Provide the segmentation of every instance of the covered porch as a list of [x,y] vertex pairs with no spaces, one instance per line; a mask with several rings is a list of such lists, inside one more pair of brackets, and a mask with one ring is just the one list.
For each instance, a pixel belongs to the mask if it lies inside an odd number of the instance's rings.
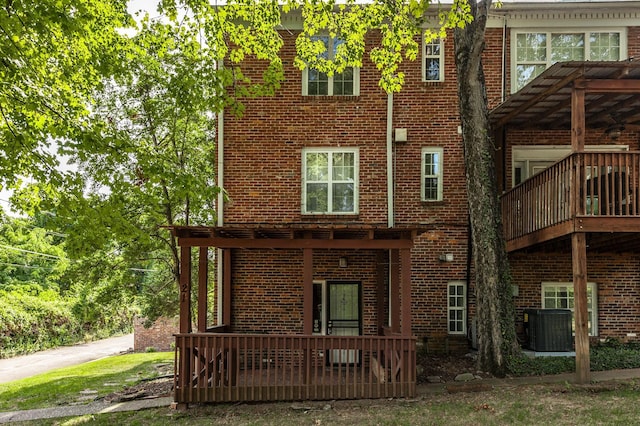
[[[640,155],[637,137],[640,121],[640,63],[631,61],[614,62],[567,62],[554,64],[526,86],[492,111],[491,117],[497,141],[502,147],[501,171],[503,176],[502,219],[508,251],[547,249],[567,253],[571,257],[575,303],[576,382],[587,383],[590,379],[590,370],[587,301],[587,252],[639,248],[640,216]],[[508,181],[509,167],[507,150],[515,144],[509,137],[517,133],[520,139],[550,138],[566,135],[565,143],[571,147],[570,154],[519,184],[509,189]],[[593,139],[613,145],[610,151],[601,145],[597,152],[587,152],[585,145],[588,134]],[[621,134],[633,149],[621,151],[616,143]]]
[[[415,395],[416,377],[416,339],[411,333],[411,249],[418,230],[356,225],[340,226],[301,225],[293,226],[262,225],[241,225],[220,227],[171,227],[180,248],[181,258],[180,291],[180,331],[176,336],[175,402],[182,406],[192,403],[214,402],[411,397]],[[342,252],[346,250],[356,253],[362,251],[376,254],[373,267],[375,307],[366,307],[374,312],[374,333],[361,331],[355,335],[338,335],[318,326],[314,311],[314,259],[323,253]],[[234,299],[234,273],[243,267],[243,261],[234,262],[233,257],[238,249],[242,255],[247,250],[281,250],[287,253],[301,253],[299,270],[292,258],[294,280],[301,288],[292,295],[282,295],[292,299],[289,310],[300,310],[301,324],[283,332],[265,330],[279,330],[277,320],[260,332],[247,332],[238,326],[233,310],[241,301]],[[215,257],[220,269],[215,290],[219,298],[215,306],[209,306],[208,295],[210,291],[210,257]],[[218,318],[213,325],[208,319],[214,309]],[[192,288],[192,276],[197,280],[197,288]],[[193,259],[197,259],[197,268],[192,268]]]

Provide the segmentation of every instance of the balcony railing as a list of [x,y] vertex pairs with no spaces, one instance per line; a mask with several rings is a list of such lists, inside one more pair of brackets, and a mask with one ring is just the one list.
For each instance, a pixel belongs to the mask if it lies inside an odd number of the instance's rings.
[[640,160],[640,152],[583,152],[570,155],[505,193],[502,198],[502,214],[506,241],[515,240],[545,229],[563,225],[578,217],[620,217],[639,216]]
[[225,334],[193,333],[176,335],[176,358],[175,401],[179,403],[250,401],[353,399],[360,398],[415,397],[416,375],[416,337],[386,336],[334,336]]

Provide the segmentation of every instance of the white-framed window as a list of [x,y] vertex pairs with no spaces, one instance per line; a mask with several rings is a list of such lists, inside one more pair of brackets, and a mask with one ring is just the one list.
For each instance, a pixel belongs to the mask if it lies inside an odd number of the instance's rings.
[[564,61],[617,61],[626,57],[626,34],[624,29],[600,29],[596,30],[578,29],[528,30],[512,30],[512,77],[512,91],[516,92],[554,63]]
[[443,41],[440,37],[427,42],[425,36],[423,36],[423,58],[422,62],[423,74],[423,81],[428,82],[437,82],[444,81],[444,50]]
[[[302,79],[302,92],[303,96],[358,96],[360,91],[359,82],[359,68],[355,67],[347,67],[343,72],[330,75],[308,67],[303,70]],[[320,36],[312,36],[313,41],[321,40],[325,45],[325,52],[320,55],[327,59],[331,59],[335,56],[337,48],[345,42],[338,37]]]
[[[575,333],[574,295],[574,290],[573,283],[565,282],[543,282],[541,286],[542,309],[569,309],[573,313],[572,324],[572,329]],[[589,336],[597,336],[597,284],[590,281],[587,285],[587,299],[588,321]]]
[[455,281],[457,282],[448,282],[448,303],[447,307],[448,317],[448,334],[466,334],[466,282]]
[[421,199],[424,201],[441,201],[443,198],[443,148],[426,147],[422,149],[421,157]]
[[358,210],[358,196],[359,152],[358,148],[304,148],[302,154],[302,175],[303,179],[302,200],[302,214],[356,214]]

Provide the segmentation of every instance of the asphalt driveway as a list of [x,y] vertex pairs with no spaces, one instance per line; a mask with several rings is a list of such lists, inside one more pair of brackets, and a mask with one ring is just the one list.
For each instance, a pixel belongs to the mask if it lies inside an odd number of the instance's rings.
[[58,368],[75,365],[128,351],[133,348],[133,334],[126,335],[72,346],[61,347],[28,355],[5,359],[0,359],[0,383],[8,382],[37,375]]

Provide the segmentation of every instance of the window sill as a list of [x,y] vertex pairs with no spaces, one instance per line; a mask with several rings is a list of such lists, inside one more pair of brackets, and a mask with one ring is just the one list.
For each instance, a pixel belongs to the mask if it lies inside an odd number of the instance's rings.
[[314,101],[323,102],[329,101],[340,102],[355,102],[360,100],[360,95],[302,95],[301,97],[303,101],[310,102],[316,102]]
[[433,200],[435,201],[427,200],[421,200],[422,205],[425,206],[441,206],[446,204],[447,203],[443,200]]
[[321,220],[343,220],[347,218],[350,220],[359,219],[359,213],[345,213],[341,214],[331,213],[324,214],[318,213],[301,213],[301,215],[304,219]]

